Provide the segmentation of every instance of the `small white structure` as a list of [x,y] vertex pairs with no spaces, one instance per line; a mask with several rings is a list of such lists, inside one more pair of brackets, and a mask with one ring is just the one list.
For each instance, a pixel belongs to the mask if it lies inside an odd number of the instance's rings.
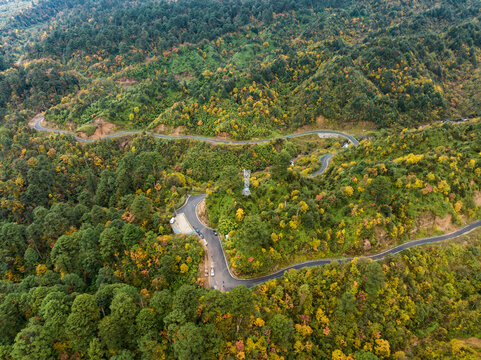
[[172,217],[170,220],[170,224],[174,224],[175,220],[175,217]]

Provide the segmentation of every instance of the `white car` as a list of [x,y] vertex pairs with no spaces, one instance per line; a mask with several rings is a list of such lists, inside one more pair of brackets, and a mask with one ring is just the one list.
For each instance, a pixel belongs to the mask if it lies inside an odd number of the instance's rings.
[[214,268],[211,268],[211,272],[210,273],[211,277],[214,277]]
[[207,247],[208,243],[206,239],[205,239],[203,239],[205,247],[206,245]]

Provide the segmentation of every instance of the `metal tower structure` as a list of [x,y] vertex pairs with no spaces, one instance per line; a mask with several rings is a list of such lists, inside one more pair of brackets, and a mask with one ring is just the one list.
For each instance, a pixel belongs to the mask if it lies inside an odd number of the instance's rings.
[[244,181],[243,195],[248,196],[251,194],[249,186],[250,186],[250,178],[251,170],[243,169]]

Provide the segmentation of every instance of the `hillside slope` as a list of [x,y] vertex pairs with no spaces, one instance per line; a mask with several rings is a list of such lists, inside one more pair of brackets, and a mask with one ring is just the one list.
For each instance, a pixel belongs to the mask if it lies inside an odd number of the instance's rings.
[[459,2],[418,0],[406,2],[380,1],[361,3],[354,1],[287,2],[283,1],[218,2],[185,0],[174,2],[151,1],[136,3],[121,0],[96,2],[82,1],[61,2],[66,11],[48,12],[54,0],[37,3],[36,8],[48,21],[30,24],[20,15],[9,22],[10,30],[2,36],[5,43],[16,44],[15,30],[31,36],[22,65],[0,73],[0,115],[19,116],[18,109],[47,110],[47,120],[72,127],[88,124],[99,118],[125,128],[188,132],[210,135],[229,135],[234,138],[262,137],[275,133],[291,131],[302,126],[347,127],[366,121],[384,127],[413,125],[447,118],[470,116],[479,113],[479,63],[481,51],[480,2],[469,0]]

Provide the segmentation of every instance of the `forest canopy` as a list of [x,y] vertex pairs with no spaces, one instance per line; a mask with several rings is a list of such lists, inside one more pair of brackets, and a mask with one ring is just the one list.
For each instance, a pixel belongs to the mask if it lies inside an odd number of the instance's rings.
[[[230,1],[224,2],[191,0],[130,2],[122,0],[98,1],[43,0],[18,12],[6,22],[0,50],[0,90],[0,116],[18,117],[18,110],[36,111],[47,110],[46,118],[62,127],[80,128],[100,118],[123,128],[150,129],[158,131],[177,131],[242,138],[263,137],[308,125],[317,126],[321,118],[332,127],[370,122],[379,127],[406,126],[440,120],[479,115],[479,65],[481,38],[479,1],[442,1],[435,4],[425,0],[403,2],[377,1]],[[56,87],[57,77],[52,78],[49,67],[33,72],[31,64],[55,62],[55,69],[65,86],[60,92]]]
[[[481,2],[477,0],[319,0],[145,0],[0,0],[0,360],[101,359],[124,360],[296,359],[369,360],[441,359],[468,360],[481,359],[481,230],[439,244],[415,247],[375,261],[365,257],[422,237],[449,233],[481,219]],[[209,259],[212,244],[194,234],[175,234],[169,222],[191,194],[206,194],[199,215],[225,251],[229,274],[245,278],[261,276],[310,259],[335,259],[326,265],[287,271],[257,286],[214,289],[209,280],[220,278]],[[359,138],[359,143],[314,135],[234,145],[231,140],[268,138],[320,128],[340,130]],[[185,133],[225,139],[223,144],[176,138]],[[242,169],[251,169],[250,196],[242,195]],[[159,139],[146,133],[171,134],[176,140]],[[136,132],[115,137],[107,136],[127,129]],[[40,132],[41,127],[66,133]]]

